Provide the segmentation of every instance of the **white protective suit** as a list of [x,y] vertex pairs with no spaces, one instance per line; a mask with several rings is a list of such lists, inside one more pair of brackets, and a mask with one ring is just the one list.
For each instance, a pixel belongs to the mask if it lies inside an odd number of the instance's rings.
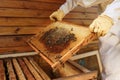
[[[120,58],[120,0],[115,0],[109,5],[108,5],[104,12],[101,14],[104,14],[108,16],[113,19],[114,24],[113,25],[109,32],[104,36],[99,38],[100,42],[100,47],[99,51],[101,56],[104,70],[103,75],[103,80],[120,80],[120,62],[119,64]],[[79,4],[80,6],[84,7],[88,7],[93,6],[97,4],[99,4],[106,1],[107,0],[66,0],[66,2],[58,9],[63,10],[63,11],[66,15],[68,13]]]

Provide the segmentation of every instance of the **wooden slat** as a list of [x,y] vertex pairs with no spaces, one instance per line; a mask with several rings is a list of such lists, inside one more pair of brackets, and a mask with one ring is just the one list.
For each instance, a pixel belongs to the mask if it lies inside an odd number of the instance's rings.
[[19,79],[20,80],[26,80],[26,79],[23,72],[22,72],[21,68],[16,59],[11,60],[13,61],[13,64],[16,72]]
[[33,18],[0,18],[0,26],[24,26],[33,25],[34,26],[35,25],[40,26],[44,26],[48,25],[51,21],[50,21],[48,17],[48,19],[44,18],[43,19]]
[[30,72],[30,69],[29,71],[23,60],[22,61],[22,57],[21,59],[19,58],[18,58],[19,63],[21,67],[21,68],[23,71],[27,79],[28,80],[35,80],[33,76]]
[[80,54],[74,56],[69,59],[73,60],[77,60],[83,58],[89,57],[95,55],[99,54],[98,53],[98,50],[94,51],[93,51]]
[[[24,35],[29,34],[29,35],[32,34],[36,34],[40,32],[42,30],[43,30],[44,27],[33,27],[27,26],[29,27],[0,27],[0,35],[22,35],[26,34]],[[9,26],[9,25],[8,24],[8,26]]]
[[28,36],[24,35],[22,36],[18,35],[20,36],[0,36],[0,54],[5,53],[10,53],[23,52],[28,52],[29,50],[29,52],[34,50],[25,42],[33,35],[26,35]]
[[37,72],[34,68],[26,58],[23,58],[24,61],[27,66],[35,78],[37,80],[44,80],[42,78]]
[[90,70],[88,70],[88,69],[84,67],[79,64],[78,64],[71,60],[69,60],[67,61],[76,67],[80,70],[84,72],[85,73],[90,72]]
[[[0,8],[0,17],[29,17],[33,18],[34,17],[42,18],[49,17],[52,13],[54,11],[42,10],[36,10],[22,9],[16,9],[4,8]],[[82,11],[75,12],[74,11],[74,10],[66,15],[67,18],[70,18],[68,17],[73,18],[84,18],[88,19],[91,18],[89,19],[93,18],[92,19],[96,17],[98,15],[94,12],[93,14],[91,10],[91,12],[87,10],[85,11],[82,10],[86,10],[84,9],[81,10],[81,8],[79,9]],[[92,9],[91,7],[90,10]]]
[[98,9],[98,6],[94,6],[92,7],[86,8],[79,6],[78,6],[71,11],[73,12],[82,12],[86,13],[84,12],[89,13],[87,12],[92,13],[97,13]]
[[44,72],[40,66],[38,66],[38,64],[32,59],[34,58],[29,57],[29,60],[34,67],[42,77],[44,80],[51,80],[49,76]]
[[27,1],[20,0],[18,1],[12,1],[14,0],[10,1],[6,1],[2,0],[0,3],[0,7],[3,8],[14,8],[27,9],[25,8],[30,9],[40,9],[53,10],[57,10],[61,4],[57,4],[57,5],[53,3],[54,4],[51,4],[43,2],[39,2]]
[[11,58],[21,57],[30,56],[34,56],[38,54],[35,52],[26,52],[24,53],[18,53],[8,54],[4,54],[0,55],[0,59]]
[[[39,27],[44,26],[45,27],[51,23],[52,22],[48,19],[41,19],[31,18],[33,19],[29,18],[0,18],[0,26],[26,26],[30,25],[35,26],[41,26]],[[93,19],[87,20],[89,19],[83,19],[85,20],[79,19],[75,19],[72,18],[68,19],[63,19],[63,21],[70,22],[75,24],[88,25],[92,23]]]
[[40,18],[49,17],[49,15],[54,11],[42,10],[37,10],[23,9],[19,9],[5,8],[0,8],[0,17],[31,17],[31,18],[35,17]]
[[28,0],[31,1],[39,1],[52,3],[63,3],[67,0]]
[[56,79],[52,79],[55,80],[98,80],[96,79],[97,77],[97,72],[95,71],[87,73],[76,75],[70,76]]
[[3,63],[3,60],[0,60],[0,80],[6,80],[5,71]]
[[[64,64],[64,67],[58,68],[61,70],[58,70],[64,72],[60,74],[63,76],[62,77],[75,75],[80,74],[84,73],[83,72],[73,65],[71,63],[67,62]],[[63,70],[64,71],[62,71],[62,70]]]
[[81,19],[95,19],[98,15],[94,13],[83,13],[78,12],[74,13],[70,13],[64,17],[66,18],[70,19],[68,18]]
[[76,19],[63,19],[63,21],[69,22],[75,24],[86,26],[89,26],[92,22],[94,20],[88,20]]
[[23,36],[25,35],[21,36],[20,35],[18,36],[0,36],[0,45],[1,43],[0,48],[9,47],[14,47],[18,46],[16,47],[23,46],[28,46],[28,44],[26,43],[28,39],[32,37],[32,34],[31,36],[29,35],[25,36],[27,35]]
[[11,60],[9,59],[10,60],[5,60],[7,65],[8,72],[9,76],[9,80],[17,80],[16,75],[14,71],[14,70]]
[[0,54],[6,54],[11,53],[15,53],[20,52],[18,53],[26,52],[30,52],[34,50],[29,46],[19,46],[17,47],[8,47],[0,48]]
[[[26,26],[30,25],[35,26],[35,25],[40,26],[44,26],[45,27],[50,24],[51,20],[50,22],[49,17],[48,19],[42,18],[44,19],[30,18],[0,18],[0,26]],[[66,19],[63,21],[71,22],[75,24],[88,25],[92,23],[93,19],[79,19],[69,18],[71,19]]]

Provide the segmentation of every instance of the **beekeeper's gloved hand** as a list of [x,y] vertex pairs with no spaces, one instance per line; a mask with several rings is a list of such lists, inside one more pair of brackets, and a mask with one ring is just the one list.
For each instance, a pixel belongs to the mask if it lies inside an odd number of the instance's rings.
[[90,31],[95,33],[99,36],[97,37],[103,36],[109,31],[113,24],[113,22],[112,18],[108,17],[110,16],[105,15],[101,14],[103,15],[98,16],[92,23],[89,27]]
[[62,21],[62,20],[65,15],[63,11],[59,9],[57,11],[53,12],[50,16],[50,20],[55,21]]

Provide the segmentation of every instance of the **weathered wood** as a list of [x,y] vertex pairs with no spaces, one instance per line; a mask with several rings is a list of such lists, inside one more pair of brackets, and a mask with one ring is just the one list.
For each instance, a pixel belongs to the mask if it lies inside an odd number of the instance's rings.
[[14,8],[27,9],[40,9],[53,10],[57,10],[61,4],[57,4],[56,6],[56,4],[52,4],[43,2],[39,2],[35,1],[37,2],[31,1],[20,0],[18,1],[6,1],[2,0],[0,4],[0,7],[3,8]]
[[4,54],[0,55],[0,59],[10,58],[23,57],[30,56],[34,56],[38,54],[35,52],[26,52],[24,53],[15,53],[11,54],[13,53],[9,54]]
[[28,36],[24,35],[23,36],[21,35],[22,36],[19,35],[17,36],[0,36],[0,54],[5,53],[13,53],[22,52],[26,52],[30,51],[28,52],[33,51],[32,48],[25,42],[33,35],[26,35]]
[[26,52],[30,52],[34,50],[29,46],[17,46],[15,47],[11,46],[13,47],[8,47],[0,48],[0,54],[5,54],[16,53],[20,52],[18,53]]
[[87,20],[80,19],[76,19],[70,18],[72,19],[63,19],[63,21],[76,24],[86,26],[88,27],[93,21],[94,20],[90,20],[86,19]]
[[32,57],[29,57],[29,60],[30,62],[36,70],[42,77],[44,80],[51,80],[49,76],[44,72],[40,66],[38,66],[38,64],[34,61]]
[[31,9],[33,10],[27,9],[21,9],[7,8],[0,8],[0,17],[16,17],[16,18],[20,17],[24,17],[35,18],[48,18],[49,16],[53,11],[45,10],[35,10]]
[[98,6],[97,5],[95,6],[91,6],[93,7],[86,8],[79,6],[73,9],[72,12],[77,12],[90,13],[94,13],[98,14]]
[[21,68],[17,60],[16,59],[12,59],[15,70],[19,79],[20,80],[26,80],[24,73],[23,73]]
[[52,80],[97,80],[97,71],[92,71],[94,72],[90,72],[88,73],[75,75],[66,77],[55,79]]
[[[35,27],[35,26],[30,27],[32,26],[24,27],[24,26],[20,26],[20,27],[14,27],[13,25],[12,27],[9,27],[9,24],[8,27],[7,26],[4,26],[4,27],[0,27],[0,35],[31,35],[32,36],[32,34],[36,34],[39,33],[39,31],[43,30],[44,27]],[[10,38],[10,37],[8,36]],[[3,36],[2,37],[3,37]],[[27,37],[27,36],[26,36]],[[1,38],[1,37],[0,38]],[[1,40],[1,39],[0,39]]]
[[49,17],[48,19],[44,18],[40,19],[42,18],[0,18],[0,26],[21,26],[19,25],[23,26],[27,26],[30,25],[31,27],[31,25],[35,26],[36,25],[41,26],[42,23],[42,26],[45,26],[50,23]]
[[[53,0],[2,0],[0,3],[0,35],[26,35],[35,34],[42,30],[42,27],[45,27],[51,23],[50,19],[49,18],[50,14],[59,8],[66,0],[59,0],[61,1]],[[82,7],[79,6],[74,9],[68,14],[65,16],[63,20],[65,21],[72,22],[72,23],[82,25],[89,26],[90,24],[97,15],[97,13],[98,7],[96,6],[89,8],[86,9]],[[0,53],[5,52],[3,53],[7,52],[10,53],[15,51],[20,52],[31,51],[29,47],[27,46],[23,46],[25,48],[21,48],[22,46],[17,46],[20,45],[20,44],[15,42],[8,42],[10,41],[6,42],[8,43],[3,42],[5,44],[1,45],[0,46]],[[10,45],[14,45],[15,43],[17,47],[10,46],[10,47],[7,47],[7,46],[7,44]],[[22,45],[26,45],[26,43],[20,41],[21,44]],[[8,38],[4,38],[8,40],[9,40],[10,37]],[[13,47],[14,48],[10,48],[12,47]],[[4,46],[6,47],[2,47]],[[18,47],[18,49],[16,48]]]
[[[76,19],[87,19],[85,20],[89,19],[87,20],[91,19],[91,20],[95,19],[98,15],[95,13],[84,13],[78,12],[74,13],[76,12],[73,12],[69,13],[69,14],[65,16],[65,18],[70,19],[71,18],[75,20]],[[81,17],[81,15],[82,15],[82,16]]]
[[59,66],[58,70],[60,73],[61,78],[62,77],[75,75],[80,74],[83,72],[81,71],[76,67],[68,62],[65,63],[65,65],[64,63],[62,67]]
[[[18,17],[16,18],[21,17],[36,18],[47,18],[51,15],[49,14],[52,14],[53,11],[43,10],[36,10],[22,9],[16,9],[4,8],[0,8],[0,17]],[[91,12],[92,13],[88,12],[87,13],[80,11],[82,12],[78,11],[80,12],[75,12],[73,11],[69,13],[64,17],[67,18],[82,19],[94,19],[98,16],[97,15],[96,13],[93,13]]]
[[1,45],[0,46],[0,48],[11,47],[15,47],[24,46],[28,46],[28,44],[26,42],[28,39],[32,37],[32,35],[22,35],[24,36],[20,35],[22,36],[18,35],[19,36],[0,36],[0,44],[3,44]]
[[9,80],[17,80],[16,76],[12,63],[10,59],[9,60],[5,60],[6,62],[7,67],[9,76]]
[[26,65],[22,59],[18,58],[19,63],[21,67],[21,68],[23,71],[27,79],[28,80],[35,80],[32,74],[31,75],[30,69],[29,71]]
[[6,80],[5,71],[4,67],[3,60],[0,60],[0,80]]
[[98,50],[96,50],[94,51],[88,52],[76,55],[70,58],[70,60],[77,60],[83,58],[89,57],[92,56],[96,56],[97,58],[97,60],[99,68],[100,73],[101,73],[103,69],[102,70],[102,65],[99,53],[98,54]]
[[52,3],[63,3],[67,0],[59,0],[61,1],[55,0],[28,0],[31,1],[39,1]]
[[[22,26],[26,26],[31,25],[29,26],[33,25],[31,26],[37,26],[44,27],[51,23],[51,21],[50,21],[48,17],[48,19],[44,18],[40,19],[36,18],[0,18],[0,26],[17,26],[21,25]],[[71,22],[72,23],[76,24],[89,25],[91,23],[92,23],[93,20],[88,20],[76,19],[70,18],[72,19],[63,19],[63,21]]]
[[79,64],[78,64],[71,60],[68,60],[68,62],[76,67],[80,70],[84,72],[85,73],[90,72],[90,70],[88,70],[88,69],[84,67]]
[[93,51],[80,54],[74,56],[69,59],[73,60],[77,60],[83,58],[84,58],[98,54],[98,50],[94,51]]
[[27,66],[28,67],[35,78],[37,80],[44,80],[42,78],[37,72],[32,65],[28,60],[27,58],[23,58],[24,61]]

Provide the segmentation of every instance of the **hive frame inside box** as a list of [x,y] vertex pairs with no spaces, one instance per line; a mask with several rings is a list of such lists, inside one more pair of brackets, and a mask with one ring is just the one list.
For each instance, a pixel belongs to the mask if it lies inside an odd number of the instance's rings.
[[[28,43],[43,59],[54,69],[58,68],[57,67],[62,65],[69,59],[78,51],[80,50],[80,48],[86,45],[91,41],[96,38],[96,35],[95,34],[90,32],[89,29],[83,26],[72,24],[65,22],[55,22],[47,26],[44,30],[40,31],[40,33],[34,36],[30,39],[29,38]],[[40,37],[46,32],[51,29],[55,28],[56,26],[60,28],[64,28],[68,30],[72,33],[75,34],[76,40],[76,41],[70,43],[68,47],[63,50],[62,52],[57,54],[53,52],[52,53],[48,51],[47,53],[47,50],[43,44],[43,43],[39,41]]]

